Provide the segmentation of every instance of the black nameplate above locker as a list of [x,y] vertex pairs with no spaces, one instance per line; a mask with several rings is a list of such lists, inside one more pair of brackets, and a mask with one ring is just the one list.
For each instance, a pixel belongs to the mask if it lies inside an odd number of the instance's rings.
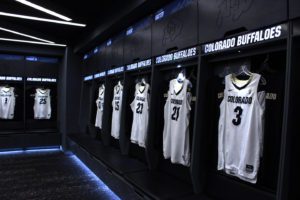
[[178,61],[188,59],[193,58],[198,55],[198,51],[197,47],[194,47],[187,49],[172,53],[159,56],[155,58],[155,64],[162,64],[174,61]]
[[126,71],[131,71],[136,69],[150,67],[152,63],[152,60],[150,59],[146,60],[144,60],[136,63],[130,64],[126,66]]
[[95,74],[94,75],[94,79],[96,79],[101,78],[106,76],[106,71],[102,72],[99,73]]
[[118,67],[113,69],[107,70],[107,75],[112,75],[117,74],[123,72],[124,72],[124,66],[120,66],[122,67]]
[[287,35],[287,28],[288,30],[287,24],[281,24],[279,25],[278,25],[255,31],[239,35],[238,35],[221,40],[209,43],[202,45],[201,50],[201,51],[203,55],[208,54],[215,53],[227,50],[235,49],[240,48],[251,45],[265,43],[271,41],[278,40],[286,37]]
[[24,79],[22,77],[8,76],[0,76],[0,80],[3,81],[21,81]]
[[57,79],[55,78],[46,78],[32,77],[28,77],[26,80],[29,82],[44,82],[53,83],[57,82]]
[[89,75],[84,77],[84,81],[88,81],[93,80],[93,75]]

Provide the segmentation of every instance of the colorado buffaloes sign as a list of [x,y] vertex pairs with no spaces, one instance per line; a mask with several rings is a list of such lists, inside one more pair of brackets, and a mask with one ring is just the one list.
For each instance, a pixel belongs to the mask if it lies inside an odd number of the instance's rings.
[[241,35],[236,36],[215,42],[202,45],[202,54],[214,53],[217,52],[230,49],[233,48],[246,46],[252,44],[273,40],[285,37],[287,32],[287,26],[286,24],[283,24],[275,26],[268,28],[248,33]]

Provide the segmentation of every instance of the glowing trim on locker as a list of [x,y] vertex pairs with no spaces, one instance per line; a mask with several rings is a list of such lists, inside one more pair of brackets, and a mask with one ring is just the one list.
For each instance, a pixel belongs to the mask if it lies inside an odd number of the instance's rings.
[[28,77],[26,80],[30,82],[49,82],[53,83],[57,82],[57,79],[55,78],[42,78],[32,77]]
[[124,66],[120,66],[122,67],[115,68],[107,71],[107,75],[110,75],[123,72],[124,70]]
[[116,200],[120,200],[120,198],[100,179],[80,160],[77,156],[73,155],[69,157],[76,163],[76,165],[79,167],[90,177],[90,180],[95,181],[97,183],[97,187],[98,189],[103,191],[108,195],[107,199]]
[[106,45],[109,46],[112,44],[112,40],[111,39],[107,41]]
[[37,40],[48,43],[52,43],[53,44],[54,42],[40,38],[30,35],[15,31],[10,29],[5,29],[7,28],[0,27],[0,30],[11,33],[22,36]]
[[67,21],[72,21],[72,19],[58,13],[50,10],[41,6],[38,5],[25,0],[14,0],[16,1],[23,4],[38,10],[46,13],[61,19]]
[[131,27],[127,29],[126,34],[127,36],[132,34],[133,32],[133,27]]
[[103,72],[99,72],[101,73],[94,74],[94,79],[104,77],[106,76],[106,72],[105,71]]
[[89,76],[84,77],[84,81],[94,80],[93,79],[93,75],[89,75]]
[[65,21],[55,20],[44,18],[37,17],[24,15],[17,14],[4,12],[0,12],[0,15],[3,16],[18,18],[30,20],[46,22],[59,24],[75,26],[82,27],[86,27],[86,25],[84,24],[69,22]]
[[47,43],[32,41],[26,40],[22,40],[7,38],[0,38],[0,40],[5,41],[16,42],[25,43],[34,44],[43,45],[54,46],[65,47],[68,45],[62,44],[51,43]]
[[46,148],[36,149],[38,148],[33,149],[17,150],[16,150],[0,151],[0,155],[7,155],[20,154],[29,153],[44,152],[52,152],[61,151],[61,149],[56,147],[54,148]]
[[4,76],[0,76],[0,80],[15,81],[21,81],[24,79],[22,77],[18,77]]
[[155,21],[159,21],[158,20],[163,18],[164,16],[164,10],[161,10],[156,13],[158,14],[155,14],[155,19],[154,17]]
[[184,59],[196,56],[197,54],[197,47],[193,47],[188,49],[187,49],[172,53],[163,55],[161,56],[156,57],[156,61],[155,59],[156,64],[167,63],[165,62],[176,61],[182,59]]

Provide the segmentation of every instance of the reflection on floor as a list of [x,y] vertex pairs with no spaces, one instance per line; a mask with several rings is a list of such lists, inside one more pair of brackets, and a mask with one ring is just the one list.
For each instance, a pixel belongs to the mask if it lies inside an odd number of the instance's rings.
[[11,152],[0,152],[0,199],[3,200],[114,200],[120,199],[99,179],[74,155],[66,155],[58,149],[52,150],[17,151]]

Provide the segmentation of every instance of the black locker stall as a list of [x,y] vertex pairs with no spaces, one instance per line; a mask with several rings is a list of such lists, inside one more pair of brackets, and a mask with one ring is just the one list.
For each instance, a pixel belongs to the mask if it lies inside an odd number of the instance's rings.
[[[59,69],[62,65],[60,57],[64,54],[58,54],[42,56],[32,56],[27,53],[16,55],[9,53],[1,54],[0,58],[1,66],[1,86],[9,88],[10,87],[14,87],[15,102],[13,119],[1,119],[1,149],[14,148],[21,148],[45,146],[59,146],[62,135],[61,135],[58,127],[60,116],[58,112],[58,102],[62,102],[58,95],[59,73]],[[34,115],[34,107],[36,90],[37,88],[46,89],[50,89],[49,105],[51,110],[51,113],[48,119],[37,119]]]
[[[288,137],[288,133],[286,129],[286,112],[287,114],[286,99],[287,91],[284,89],[290,80],[285,78],[290,74],[290,67],[287,63],[288,47],[288,32],[289,28],[288,24],[280,24],[248,33],[250,34],[261,34],[263,38],[246,42],[241,42],[243,37],[247,37],[247,33],[243,35],[237,35],[210,43],[202,45],[202,51],[198,93],[201,96],[206,97],[199,99],[197,126],[198,133],[193,143],[199,144],[194,154],[195,166],[200,166],[192,171],[197,171],[199,178],[199,190],[214,198],[235,199],[280,199],[281,192],[279,190],[283,183],[282,176],[285,170],[281,163],[285,156],[282,152],[288,147],[283,141]],[[239,69],[243,65],[247,66],[251,72],[261,74],[265,81],[258,84],[260,89],[266,92],[265,119],[263,141],[263,154],[260,160],[260,164],[256,184],[248,183],[232,176],[217,170],[218,155],[218,122],[220,113],[219,106],[223,98],[224,92],[224,76],[233,73],[238,73]],[[268,32],[277,29],[279,33],[267,38]],[[229,45],[219,46],[219,44],[227,44]]]

